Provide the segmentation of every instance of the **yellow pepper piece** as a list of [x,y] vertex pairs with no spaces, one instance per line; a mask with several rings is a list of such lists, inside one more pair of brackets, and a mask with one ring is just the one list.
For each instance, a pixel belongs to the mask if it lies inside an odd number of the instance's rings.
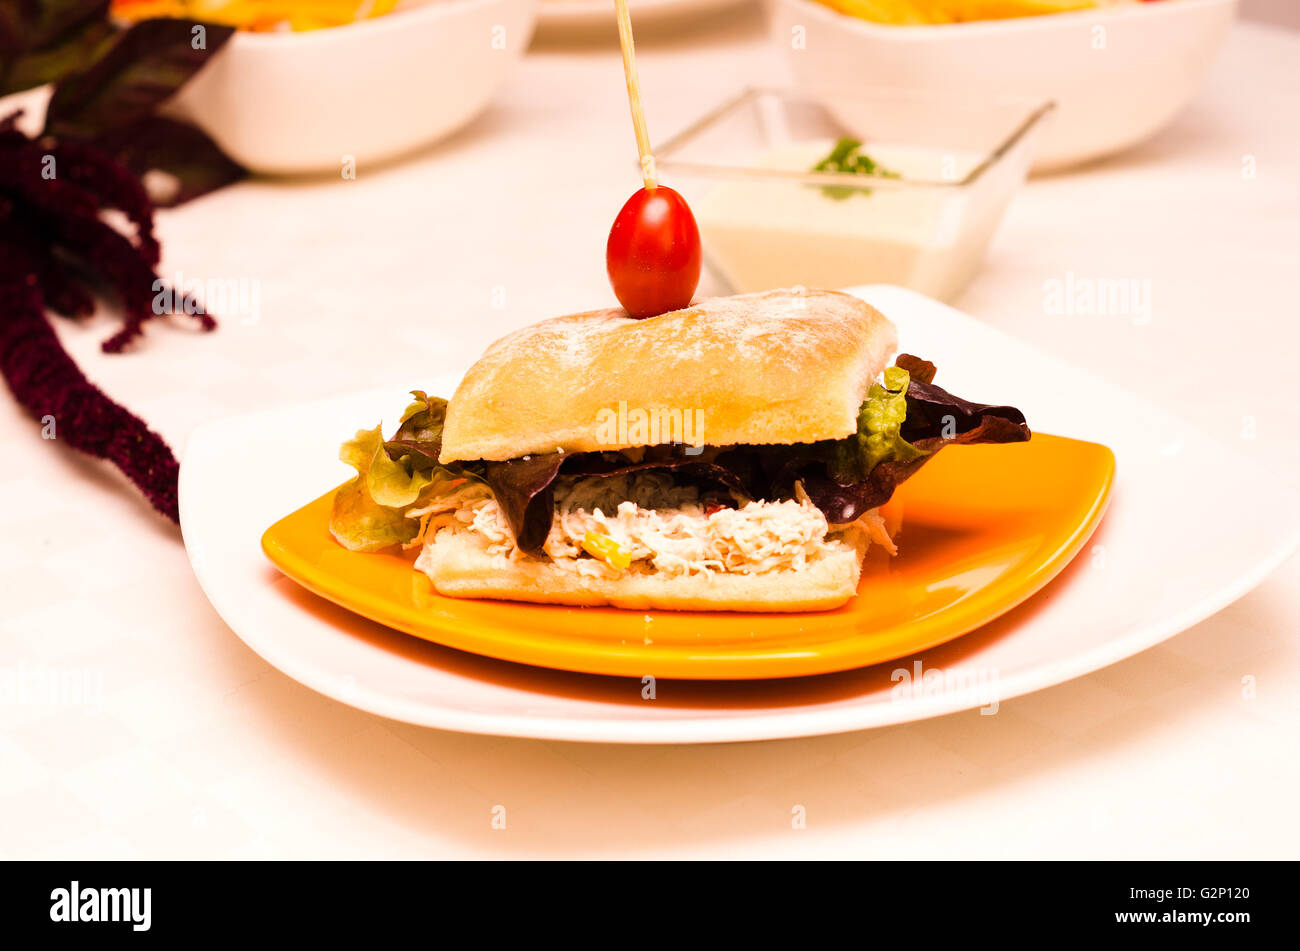
[[115,15],[133,21],[158,17],[188,17],[254,31],[265,31],[280,28],[286,24],[299,31],[325,28],[383,15],[392,11],[398,0],[112,0],[111,9]]
[[925,0],[856,0],[820,0],[823,4],[843,13],[874,22],[895,25],[922,25],[945,21],[937,18],[941,16],[940,12],[929,10],[925,4]]
[[1094,0],[960,0],[949,4],[950,11],[957,20],[964,21],[1003,19],[1043,15],[1085,9],[1095,6]]
[[613,538],[596,532],[589,529],[585,534],[582,543],[582,548],[589,554],[618,570],[625,570],[631,565],[631,553],[618,544]]
[[1096,7],[1096,0],[818,0],[824,5],[843,13],[873,22],[896,25],[928,25],[1041,15]]

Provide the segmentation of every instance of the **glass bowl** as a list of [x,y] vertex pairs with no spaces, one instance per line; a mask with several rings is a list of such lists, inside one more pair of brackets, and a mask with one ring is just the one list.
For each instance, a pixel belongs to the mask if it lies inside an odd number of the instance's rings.
[[[797,285],[832,288],[872,283],[895,283],[947,301],[956,295],[976,272],[1009,200],[1025,178],[1032,161],[1034,140],[1053,108],[1051,103],[938,99],[901,91],[858,93],[810,90],[748,89],[707,114],[655,151],[660,180],[682,193],[696,214],[709,267],[737,293]],[[846,159],[863,173],[815,169],[848,139],[861,144]]]

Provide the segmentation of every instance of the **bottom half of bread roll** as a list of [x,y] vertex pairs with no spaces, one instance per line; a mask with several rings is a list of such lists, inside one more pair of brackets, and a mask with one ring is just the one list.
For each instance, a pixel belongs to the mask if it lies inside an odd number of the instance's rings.
[[833,609],[855,594],[865,553],[873,542],[894,553],[891,530],[878,510],[871,510],[849,525],[833,525],[806,498],[760,501],[703,496],[698,486],[678,483],[671,472],[651,470],[610,477],[561,477],[555,484],[553,521],[542,552],[520,551],[503,512],[486,486],[471,481],[410,516],[422,519],[421,552],[416,563],[442,595],[587,606],[612,605],[620,608],[786,612]]

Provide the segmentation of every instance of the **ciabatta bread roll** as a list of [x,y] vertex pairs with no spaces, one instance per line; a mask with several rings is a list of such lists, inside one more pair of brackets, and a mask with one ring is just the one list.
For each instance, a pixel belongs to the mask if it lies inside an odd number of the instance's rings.
[[898,346],[894,325],[863,300],[839,292],[783,290],[704,300],[685,309],[638,321],[619,310],[598,310],[546,320],[520,330],[491,345],[465,377],[448,404],[440,461],[507,460],[535,453],[619,450],[656,444],[631,432],[629,438],[607,441],[606,413],[622,405],[649,414],[699,412],[707,445],[807,443],[856,433],[858,410],[870,383],[881,373]]

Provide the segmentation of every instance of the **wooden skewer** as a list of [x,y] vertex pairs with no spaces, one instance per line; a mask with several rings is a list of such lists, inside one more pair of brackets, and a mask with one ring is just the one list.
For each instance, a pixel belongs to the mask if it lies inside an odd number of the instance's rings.
[[627,0],[615,0],[623,64],[630,108],[635,131],[643,182],[645,189],[657,188],[656,172],[642,105],[635,59],[634,43]]

